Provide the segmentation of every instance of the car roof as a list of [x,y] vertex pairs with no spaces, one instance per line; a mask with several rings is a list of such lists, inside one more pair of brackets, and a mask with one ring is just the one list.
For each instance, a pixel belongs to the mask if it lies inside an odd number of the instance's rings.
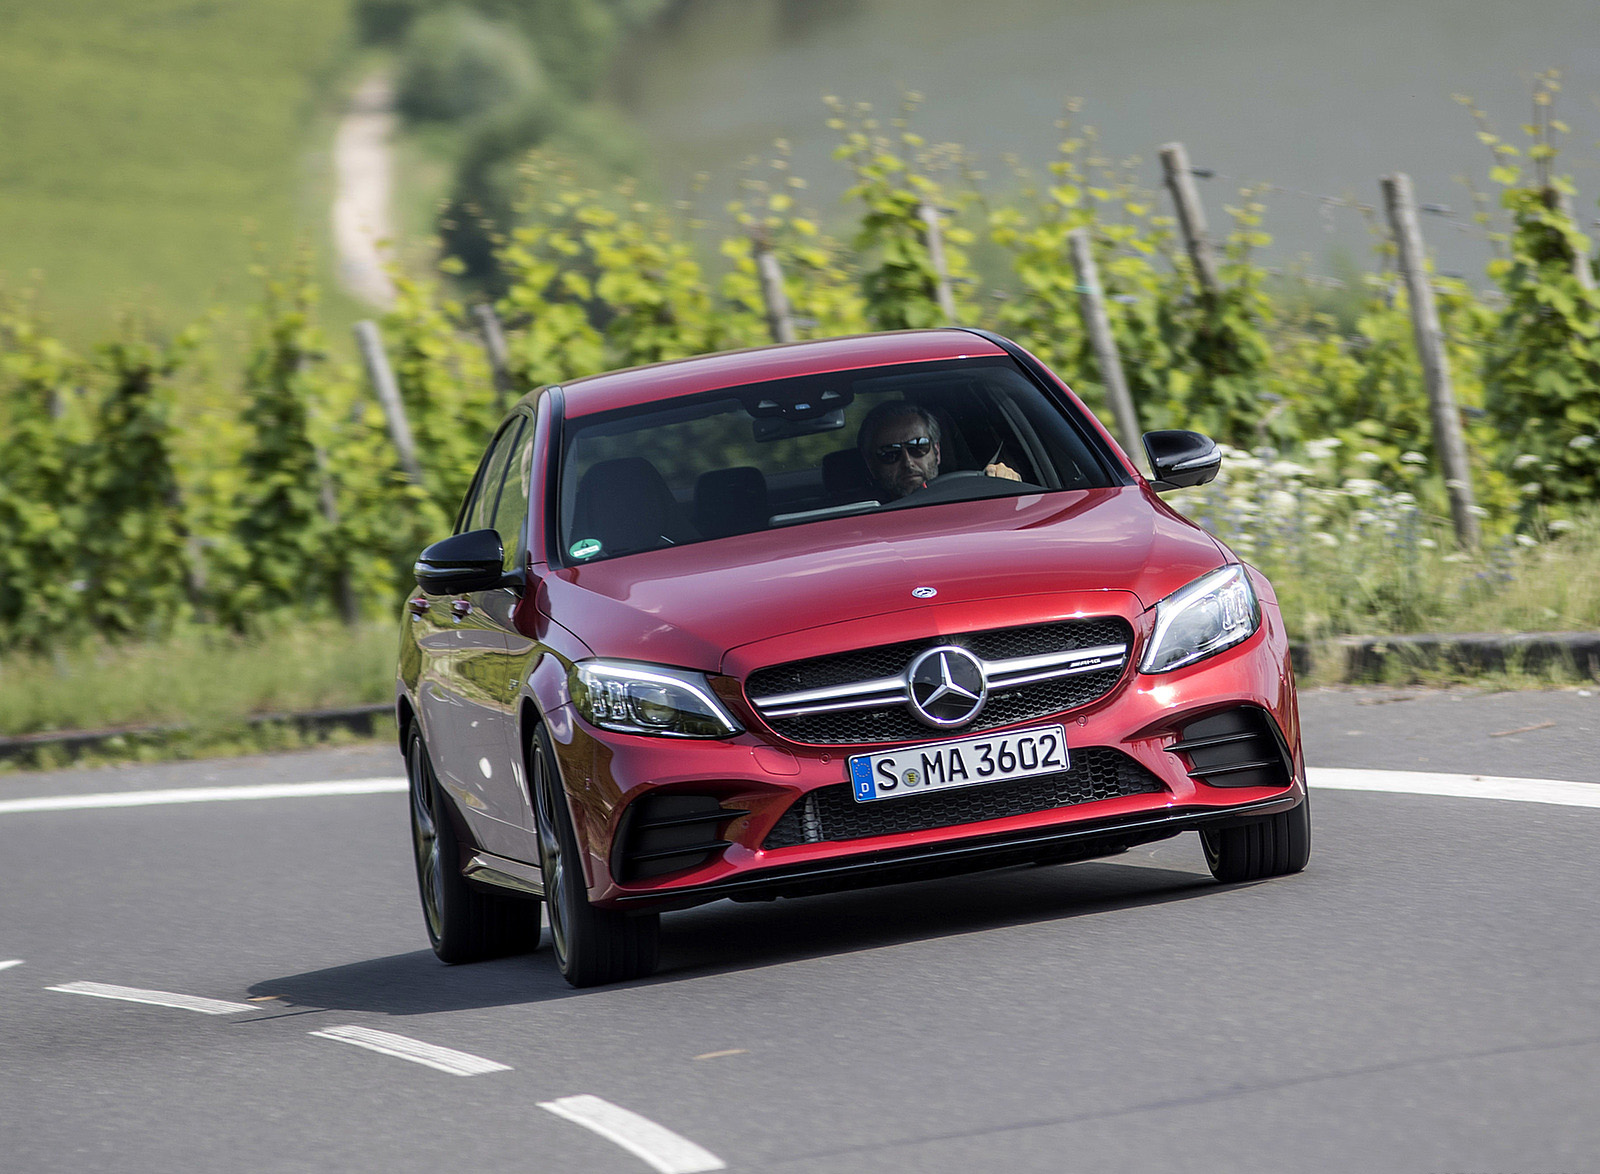
[[562,384],[565,415],[570,418],[728,387],[805,375],[885,365],[975,357],[1005,356],[1003,348],[979,334],[959,327],[859,335],[724,352],[590,376]]

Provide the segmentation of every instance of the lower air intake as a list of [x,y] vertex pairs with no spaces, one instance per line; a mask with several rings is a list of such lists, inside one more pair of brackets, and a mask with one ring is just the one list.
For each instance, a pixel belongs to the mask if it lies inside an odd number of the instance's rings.
[[816,789],[790,807],[767,835],[762,848],[769,849],[829,841],[845,841],[890,834],[928,830],[1053,809],[1122,796],[1158,793],[1165,789],[1158,778],[1125,753],[1106,747],[1089,747],[1073,750],[1069,771],[1005,783],[945,790],[913,797],[857,803],[848,783]]
[[716,833],[728,822],[749,812],[723,807],[714,796],[670,793],[644,796],[628,808],[617,838],[619,847],[613,870],[619,882],[637,881],[704,864],[729,845]]
[[1291,784],[1292,768],[1274,722],[1264,710],[1250,705],[1211,715],[1180,727],[1180,740],[1168,748],[1187,757],[1189,775],[1208,785],[1218,787],[1287,787]]

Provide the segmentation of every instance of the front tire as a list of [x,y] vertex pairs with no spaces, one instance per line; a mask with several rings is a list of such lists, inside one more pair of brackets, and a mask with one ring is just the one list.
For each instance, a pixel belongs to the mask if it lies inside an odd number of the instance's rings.
[[550,935],[557,966],[569,985],[579,988],[623,981],[652,974],[657,967],[659,948],[659,913],[626,914],[593,906],[587,896],[580,854],[554,756],[542,727],[531,738],[529,762]]
[[471,887],[461,874],[459,841],[420,730],[414,723],[408,739],[406,759],[410,798],[412,841],[421,901],[430,943],[437,956],[446,963],[457,964],[528,952],[537,948],[541,921],[540,902],[481,892]]
[[1200,835],[1208,867],[1217,880],[1224,883],[1243,882],[1296,873],[1307,867],[1311,848],[1311,826],[1308,796],[1292,810],[1239,826],[1200,830]]

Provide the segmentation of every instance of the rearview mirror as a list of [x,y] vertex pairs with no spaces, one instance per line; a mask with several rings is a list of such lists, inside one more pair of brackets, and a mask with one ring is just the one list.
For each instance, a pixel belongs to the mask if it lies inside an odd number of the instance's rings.
[[1161,430],[1144,433],[1143,440],[1153,474],[1150,485],[1159,492],[1203,484],[1213,479],[1220,469],[1221,453],[1215,442],[1203,434],[1185,430]]

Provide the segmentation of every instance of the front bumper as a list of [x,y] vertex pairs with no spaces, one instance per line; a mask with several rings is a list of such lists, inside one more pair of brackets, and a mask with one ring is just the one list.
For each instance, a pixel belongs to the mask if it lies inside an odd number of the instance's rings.
[[[1152,676],[1129,667],[1115,688],[1099,701],[1061,716],[1022,724],[1021,728],[1061,721],[1073,752],[1103,746],[1127,756],[1160,782],[1160,789],[947,826],[855,839],[764,846],[778,821],[809,794],[844,783],[853,746],[798,746],[767,733],[752,713],[745,733],[727,740],[699,742],[620,735],[591,728],[568,709],[550,724],[581,844],[591,902],[613,908],[675,908],[726,898],[763,899],[904,881],[1016,864],[1093,858],[1191,830],[1275,814],[1305,800],[1305,774],[1288,644],[1276,606],[1267,605],[1260,630],[1241,645],[1184,669]],[[623,856],[631,816],[641,799],[664,794],[705,796],[730,814],[705,826],[719,847],[693,866],[642,878]],[[1285,762],[1279,784],[1235,786],[1195,768],[1194,756],[1178,750],[1183,728],[1211,715],[1244,708],[1266,715]],[[878,803],[916,803],[910,797]]]

